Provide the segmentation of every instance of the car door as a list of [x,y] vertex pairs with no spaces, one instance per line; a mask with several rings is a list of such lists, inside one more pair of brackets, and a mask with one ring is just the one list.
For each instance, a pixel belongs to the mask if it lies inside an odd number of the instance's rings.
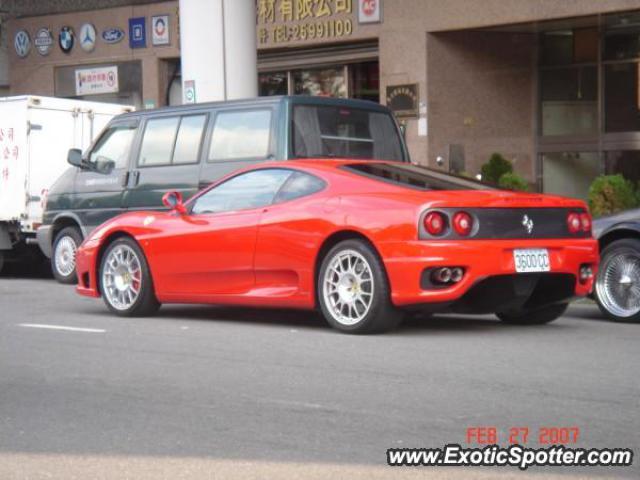
[[291,173],[284,169],[261,169],[239,174],[214,187],[196,199],[190,207],[188,214],[172,216],[162,224],[155,225],[165,232],[152,240],[154,282],[160,295],[167,295],[173,298],[193,300],[214,295],[239,295],[250,291],[255,285],[253,266],[257,228],[263,209],[272,203],[274,197]]
[[105,221],[122,212],[124,208],[123,199],[123,194],[128,178],[128,171],[132,147],[134,143],[139,121],[134,119],[111,122],[108,128],[104,131],[88,153],[87,159],[91,165],[96,165],[99,160],[103,164],[111,162],[112,168],[101,171],[91,168],[79,170],[75,177],[73,198],[71,204],[74,211],[78,216],[83,224],[89,231]]
[[162,196],[169,190],[180,191],[186,200],[196,193],[198,189],[199,162],[203,135],[208,117],[207,112],[195,112],[191,114],[173,114],[150,117],[146,119],[142,127],[143,133],[137,153],[133,162],[124,199],[126,207],[133,210],[148,210],[163,209]]

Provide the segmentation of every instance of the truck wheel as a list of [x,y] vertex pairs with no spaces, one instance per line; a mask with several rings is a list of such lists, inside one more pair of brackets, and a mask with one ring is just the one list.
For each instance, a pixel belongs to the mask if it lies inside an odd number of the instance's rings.
[[497,317],[501,320],[506,323],[522,325],[537,325],[549,323],[555,320],[564,314],[568,307],[568,303],[561,303],[559,304],[553,304],[541,308],[531,309],[524,309],[520,310],[496,313]]
[[393,329],[399,324],[403,313],[394,307],[390,299],[390,288],[383,264],[370,246],[363,241],[354,239],[341,242],[332,248],[322,261],[317,284],[317,296],[323,315],[330,325],[339,331],[356,334],[379,333]]
[[640,240],[631,238],[614,241],[602,251],[600,265],[596,280],[594,291],[596,301],[602,313],[610,319],[618,322],[639,323],[640,317]]
[[78,248],[82,242],[82,236],[80,230],[76,227],[66,227],[59,232],[55,238],[51,260],[52,271],[57,281],[64,284],[73,284],[77,283],[76,266],[76,253]]

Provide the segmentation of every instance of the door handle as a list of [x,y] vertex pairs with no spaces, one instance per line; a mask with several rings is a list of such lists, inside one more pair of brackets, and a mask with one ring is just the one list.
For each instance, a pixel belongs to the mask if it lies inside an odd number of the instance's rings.
[[128,171],[124,173],[122,181],[122,185],[123,187],[127,187],[128,186],[129,178],[129,173]]
[[140,175],[140,171],[139,171],[135,170],[137,171],[132,172],[133,178],[133,185],[131,186],[137,186],[139,182]]

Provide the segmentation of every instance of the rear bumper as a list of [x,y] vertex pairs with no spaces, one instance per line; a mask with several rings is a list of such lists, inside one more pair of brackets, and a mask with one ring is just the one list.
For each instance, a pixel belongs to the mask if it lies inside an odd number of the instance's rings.
[[[391,299],[396,306],[405,307],[424,305],[457,311],[464,310],[473,313],[482,313],[486,311],[498,311],[505,304],[512,304],[518,296],[521,303],[531,300],[531,295],[540,305],[587,296],[593,288],[593,277],[582,284],[578,279],[580,265],[591,264],[595,276],[599,259],[597,240],[590,238],[586,239],[481,240],[390,242],[379,244],[380,253],[383,258],[391,286]],[[547,273],[516,274],[512,250],[523,248],[546,248],[549,252],[551,271]],[[465,268],[465,275],[459,283],[445,288],[432,288],[420,285],[424,269],[443,266],[459,266]],[[473,290],[481,292],[479,300],[490,295],[494,296],[492,302],[469,301],[475,295]],[[560,296],[552,291],[561,292]]]

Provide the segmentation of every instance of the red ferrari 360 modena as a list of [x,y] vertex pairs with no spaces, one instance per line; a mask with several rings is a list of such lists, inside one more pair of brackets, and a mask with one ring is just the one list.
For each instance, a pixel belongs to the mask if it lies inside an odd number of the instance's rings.
[[503,321],[518,324],[539,324],[552,321],[564,313],[570,300],[590,294],[598,261],[598,246],[591,233],[591,218],[583,201],[553,196],[496,190],[473,181],[408,164],[381,161],[301,160],[257,165],[224,178],[183,204],[179,192],[169,192],[163,199],[170,212],[132,212],[120,216],[100,226],[85,241],[77,253],[78,293],[94,297],[102,296],[108,308],[119,315],[138,316],[154,314],[162,303],[201,303],[267,307],[320,308],[327,321],[340,331],[355,333],[382,332],[397,326],[404,311],[494,313]]

